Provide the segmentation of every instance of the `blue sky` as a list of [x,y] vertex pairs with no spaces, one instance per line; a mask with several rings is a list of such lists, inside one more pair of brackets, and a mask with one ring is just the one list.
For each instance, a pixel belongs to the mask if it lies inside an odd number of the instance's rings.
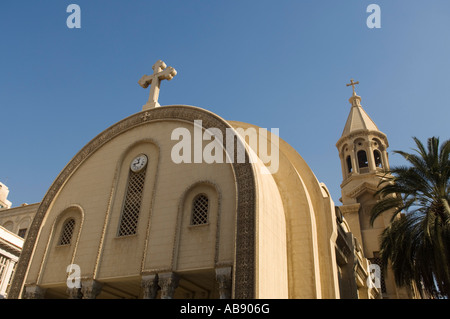
[[[266,128],[279,128],[280,137],[290,143],[308,163],[320,181],[327,185],[337,205],[340,197],[341,167],[335,144],[341,135],[350,107],[351,88],[344,86],[352,78],[360,82],[356,89],[368,114],[388,137],[391,166],[405,163],[392,150],[410,150],[413,146],[412,135],[424,140],[432,136],[449,139],[450,99],[450,2],[446,0],[415,1],[347,0],[343,1],[307,0],[227,0],[106,1],[58,0],[37,1],[1,0],[0,5],[0,102],[2,135],[0,165],[0,181],[8,186],[13,207],[25,203],[39,202],[57,175],[77,152],[100,132],[123,118],[140,111],[149,93],[136,83],[143,74],[149,74],[155,61],[161,59],[178,71],[173,81],[161,83],[160,105],[185,104],[208,109],[226,119],[247,122]],[[66,7],[73,2],[81,7],[81,29],[68,29]],[[373,2],[381,7],[381,29],[368,29],[366,7]]]

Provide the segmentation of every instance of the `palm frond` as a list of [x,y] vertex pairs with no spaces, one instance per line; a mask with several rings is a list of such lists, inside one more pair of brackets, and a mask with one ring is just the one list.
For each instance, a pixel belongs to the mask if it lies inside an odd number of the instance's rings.
[[380,215],[387,213],[392,214],[391,223],[382,233],[380,239],[380,251],[383,267],[391,263],[396,284],[400,286],[410,286],[413,282],[421,295],[450,297],[450,149],[450,140],[446,141],[439,147],[439,137],[428,138],[426,146],[417,138],[413,137],[416,147],[415,154],[399,151],[394,152],[402,157],[411,165],[393,167],[382,179],[379,184],[379,189],[375,194],[379,199],[372,209],[370,221],[371,225]]

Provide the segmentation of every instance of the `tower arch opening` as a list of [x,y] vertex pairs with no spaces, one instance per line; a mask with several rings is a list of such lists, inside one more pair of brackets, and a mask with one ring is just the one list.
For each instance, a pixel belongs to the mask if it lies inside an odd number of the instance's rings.
[[361,170],[361,168],[366,168],[368,167],[368,163],[367,154],[365,150],[359,150],[357,153],[358,162],[358,166]]

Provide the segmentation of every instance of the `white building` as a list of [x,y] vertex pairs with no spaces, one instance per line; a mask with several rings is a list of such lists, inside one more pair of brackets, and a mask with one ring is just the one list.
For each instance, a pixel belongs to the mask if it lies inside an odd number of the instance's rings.
[[39,203],[33,204],[31,205],[23,204],[19,207],[11,208],[12,203],[7,198],[9,191],[7,186],[0,182],[0,299],[6,298],[15,268],[22,250],[23,244],[29,228],[39,205]]
[[8,187],[2,183],[0,181],[0,209],[5,208],[10,208],[12,204],[7,198],[9,191]]
[[23,245],[24,239],[1,226],[0,227],[0,299],[6,298],[15,267],[15,266],[18,261]]

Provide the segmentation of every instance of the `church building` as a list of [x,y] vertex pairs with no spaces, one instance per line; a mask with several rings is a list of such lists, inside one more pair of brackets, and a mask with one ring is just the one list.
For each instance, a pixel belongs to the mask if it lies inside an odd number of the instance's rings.
[[[386,137],[376,126],[363,109],[353,87],[350,113],[342,135],[336,145],[341,159],[343,177],[341,206],[335,205],[325,184],[320,182],[298,152],[274,133],[251,124],[226,120],[207,110],[193,106],[179,105],[159,106],[158,99],[161,80],[171,80],[176,74],[176,70],[159,60],[153,67],[153,74],[143,76],[138,83],[145,88],[150,87],[150,97],[142,109],[101,132],[79,151],[58,175],[39,205],[28,232],[7,298],[82,298],[86,299],[137,298],[151,299],[156,298],[238,298],[245,299],[268,298],[311,298],[316,299],[401,297],[395,285],[370,273],[377,261],[378,235],[387,225],[389,219],[377,221],[373,228],[368,223],[368,213],[375,200],[373,194],[384,171],[389,168]],[[383,282],[382,287],[372,278]]]

